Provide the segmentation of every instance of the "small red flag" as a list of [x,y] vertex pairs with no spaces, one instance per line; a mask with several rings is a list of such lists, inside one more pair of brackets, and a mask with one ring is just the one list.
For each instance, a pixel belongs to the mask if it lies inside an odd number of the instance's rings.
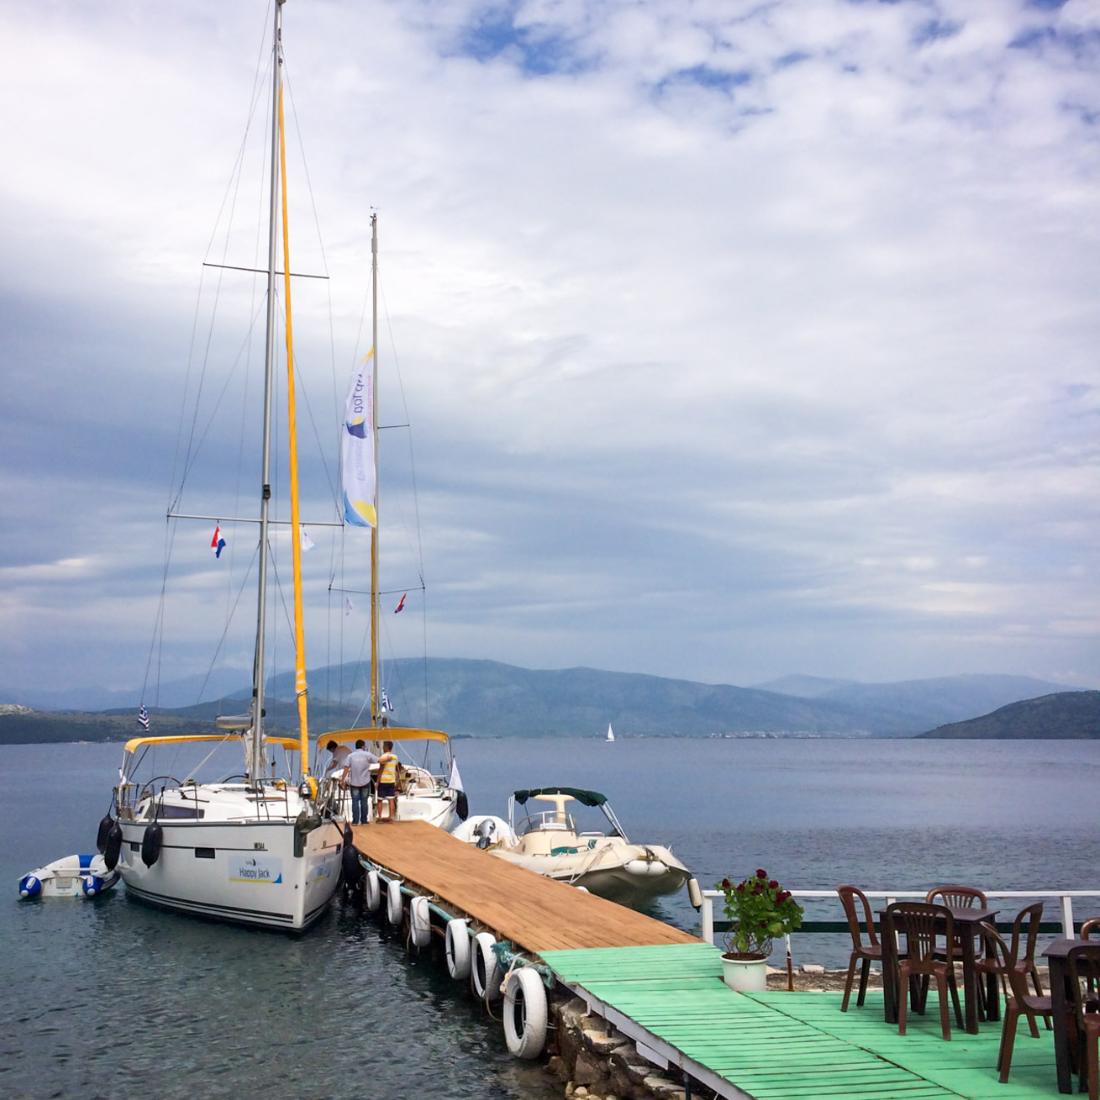
[[394,610],[395,614],[400,612],[404,609],[407,593],[404,593],[401,597],[397,605]]

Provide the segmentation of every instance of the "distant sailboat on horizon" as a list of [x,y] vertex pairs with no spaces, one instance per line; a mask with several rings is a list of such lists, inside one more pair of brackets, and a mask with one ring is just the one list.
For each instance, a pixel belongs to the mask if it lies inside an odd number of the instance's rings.
[[606,743],[614,743],[616,739],[611,724],[609,723],[606,736]]

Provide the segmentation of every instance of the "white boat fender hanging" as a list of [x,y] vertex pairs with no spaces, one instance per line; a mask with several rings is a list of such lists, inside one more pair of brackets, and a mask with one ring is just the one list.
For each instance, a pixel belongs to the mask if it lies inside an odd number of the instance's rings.
[[387,895],[387,921],[394,926],[398,926],[402,923],[403,909],[403,904],[400,883],[396,878],[388,882],[386,891]]
[[625,870],[630,874],[641,877],[664,874],[667,869],[664,863],[659,860],[634,859],[629,861],[625,865]]
[[410,903],[410,939],[413,945],[420,947],[427,946],[431,939],[430,906],[428,898],[424,896],[415,896]]
[[538,972],[531,967],[522,967],[510,972],[505,979],[503,1023],[507,1047],[514,1056],[524,1059],[536,1059],[541,1055],[545,1046],[547,1034],[548,1012],[546,989]]
[[698,881],[694,876],[688,879],[687,886],[687,891],[690,904],[697,910],[701,909],[703,904],[703,895]]
[[105,865],[108,871],[113,871],[118,864],[123,840],[123,833],[119,822],[115,821],[110,828],[106,839],[103,853]]
[[478,999],[488,1003],[494,1002],[500,998],[501,969],[495,952],[496,940],[490,932],[479,932],[471,944],[473,957],[471,961],[470,976],[471,987],[474,994]]
[[163,828],[155,822],[146,827],[141,844],[141,858],[146,867],[151,867],[158,861],[163,843]]
[[447,969],[450,977],[456,981],[469,977],[471,965],[471,947],[468,924],[465,919],[455,918],[447,921],[445,937],[445,952]]
[[108,840],[115,822],[114,818],[108,812],[101,820],[98,826],[96,843],[97,851],[101,854],[105,853]]
[[377,912],[381,906],[381,888],[379,872],[373,869],[366,873],[363,886],[364,892],[364,902],[368,911]]

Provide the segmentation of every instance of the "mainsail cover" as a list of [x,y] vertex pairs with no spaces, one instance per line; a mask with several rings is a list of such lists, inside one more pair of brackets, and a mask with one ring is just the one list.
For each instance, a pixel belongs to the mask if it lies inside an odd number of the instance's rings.
[[375,405],[372,387],[372,361],[374,353],[372,349],[366,356],[353,377],[346,401],[341,454],[343,499],[345,520],[349,524],[362,527],[375,527],[377,522],[375,502],[377,478],[374,441],[374,419]]

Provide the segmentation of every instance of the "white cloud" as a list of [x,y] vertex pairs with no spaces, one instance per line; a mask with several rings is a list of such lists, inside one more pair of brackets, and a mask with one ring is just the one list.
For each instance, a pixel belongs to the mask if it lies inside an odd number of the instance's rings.
[[[331,270],[331,284],[295,284],[301,364],[320,425],[339,399],[363,310],[369,207],[381,209],[385,370],[397,349],[417,435],[436,652],[562,665],[585,663],[746,682],[795,669],[873,679],[989,668],[977,642],[1025,625],[1005,671],[1091,667],[1097,643],[1080,608],[1096,564],[1097,234],[1096,46],[1068,40],[1094,26],[1095,6],[1072,0],[1057,12],[1005,3],[648,3],[525,2],[514,12],[514,31],[483,23],[504,10],[477,4],[327,2],[285,7],[290,75],[327,247],[322,258],[302,175],[292,183],[295,270]],[[163,500],[199,267],[241,138],[263,29],[262,5],[198,3],[181,10],[110,3],[76,14],[27,2],[6,5],[0,23],[11,61],[0,76],[10,157],[0,188],[6,354],[16,380],[2,508],[42,531],[35,551],[3,538],[0,583],[17,596],[37,569],[61,602],[97,600],[44,561],[99,557],[119,531],[146,574],[139,603],[157,582]],[[236,379],[210,434],[194,509],[231,507],[210,488],[230,468],[245,512],[255,465],[237,465],[237,440],[254,432]],[[29,472],[58,459],[53,425],[77,408],[82,450],[71,436],[86,529],[65,531]],[[239,191],[235,234],[215,240],[213,258],[255,263],[266,104],[261,94]],[[225,275],[208,382],[214,393],[242,342],[257,298],[248,277]],[[403,581],[418,569],[401,530],[415,521],[402,504],[386,560]],[[197,603],[212,590],[198,550],[182,581]],[[20,601],[32,643],[20,661],[41,660],[35,613]],[[330,292],[337,345],[335,373],[327,345]],[[176,623],[197,642],[205,623]]]

